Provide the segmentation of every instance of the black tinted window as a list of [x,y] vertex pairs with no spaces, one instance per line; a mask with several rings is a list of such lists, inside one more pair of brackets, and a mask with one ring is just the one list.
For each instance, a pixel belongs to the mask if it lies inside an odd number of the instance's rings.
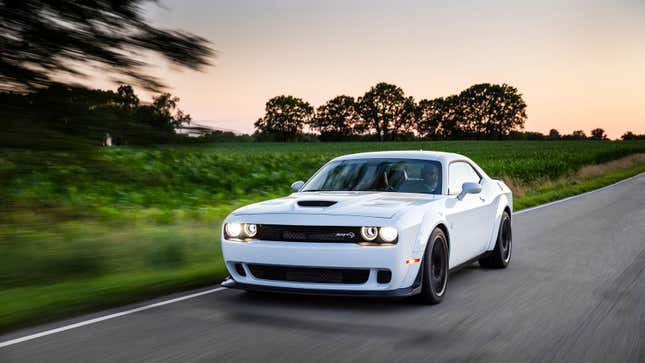
[[381,191],[415,193],[441,194],[442,171],[440,162],[431,160],[389,159],[353,159],[334,162],[326,165],[301,191]]

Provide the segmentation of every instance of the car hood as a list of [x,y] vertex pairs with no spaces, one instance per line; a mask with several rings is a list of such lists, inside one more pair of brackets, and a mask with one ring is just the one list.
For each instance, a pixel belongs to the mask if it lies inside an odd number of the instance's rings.
[[303,192],[293,194],[289,196],[249,205],[235,211],[234,215],[267,214],[303,214],[360,216],[382,218],[391,218],[398,212],[404,209],[429,203],[441,197],[437,195],[405,193],[381,192]]

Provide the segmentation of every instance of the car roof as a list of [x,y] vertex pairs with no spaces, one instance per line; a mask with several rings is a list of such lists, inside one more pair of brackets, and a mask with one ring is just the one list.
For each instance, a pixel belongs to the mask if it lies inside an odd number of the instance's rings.
[[455,160],[469,160],[468,158],[460,154],[435,151],[425,151],[421,150],[417,151],[408,150],[406,151],[391,151],[369,152],[350,154],[335,158],[334,160],[346,160],[372,158],[397,158],[410,159],[433,160],[439,161],[445,163]]

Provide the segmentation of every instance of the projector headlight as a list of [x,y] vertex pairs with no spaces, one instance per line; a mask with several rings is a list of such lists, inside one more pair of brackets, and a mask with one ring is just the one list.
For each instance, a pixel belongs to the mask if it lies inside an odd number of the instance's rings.
[[372,241],[376,239],[378,235],[378,228],[376,227],[371,226],[369,227],[362,227],[361,230],[361,235],[364,240],[368,241]]
[[367,246],[384,245],[389,245],[397,243],[398,235],[398,231],[395,227],[387,226],[383,227],[369,226],[362,226],[360,232],[363,242],[359,243],[359,244]]
[[234,222],[232,223],[226,223],[224,226],[224,236],[226,239],[241,240],[246,240],[254,238],[258,234],[259,228],[258,224],[249,223],[244,223]]
[[390,243],[396,240],[398,236],[398,232],[396,228],[391,226],[387,226],[385,227],[381,227],[379,230],[379,238],[385,242]]
[[251,224],[245,223],[243,228],[244,232],[244,234],[248,237],[254,237],[257,233],[258,229],[256,224]]

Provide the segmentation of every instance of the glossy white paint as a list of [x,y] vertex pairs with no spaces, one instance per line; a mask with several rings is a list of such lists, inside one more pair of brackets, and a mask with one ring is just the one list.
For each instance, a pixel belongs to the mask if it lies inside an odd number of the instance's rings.
[[[451,153],[418,151],[364,153],[343,156],[333,160],[377,158],[427,159],[442,162],[443,195],[384,192],[297,192],[285,197],[249,205],[235,211],[225,219],[224,223],[235,222],[266,224],[327,226],[394,226],[399,230],[398,244],[391,246],[363,246],[356,244],[338,243],[287,242],[254,240],[249,242],[228,241],[222,233],[222,252],[230,274],[236,282],[268,286],[325,290],[357,290],[380,291],[411,287],[422,263],[405,264],[406,259],[421,258],[432,230],[442,224],[448,232],[450,248],[449,267],[454,267],[475,257],[494,247],[501,215],[505,208],[512,209],[512,197],[510,189],[500,181],[492,179],[478,166],[465,156]],[[366,284],[343,284],[303,283],[257,279],[245,268],[246,276],[240,276],[233,266],[234,262],[316,267],[333,267],[364,268],[372,270]],[[467,195],[459,201],[456,195],[448,195],[449,164],[458,161],[466,161],[481,177],[481,193]],[[296,203],[300,200],[332,200],[338,202],[330,207],[301,207]],[[379,284],[376,280],[376,269],[388,269],[392,271],[391,283]]]

